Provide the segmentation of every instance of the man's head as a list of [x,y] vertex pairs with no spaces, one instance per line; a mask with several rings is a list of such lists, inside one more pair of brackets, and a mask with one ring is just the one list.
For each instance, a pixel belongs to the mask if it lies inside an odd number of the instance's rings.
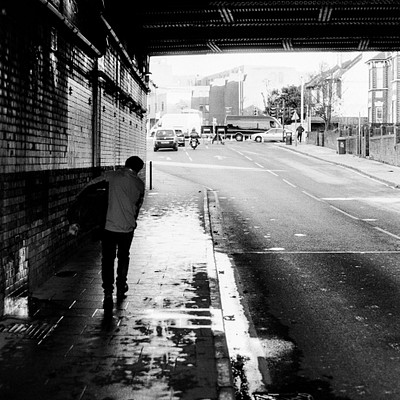
[[126,167],[133,170],[133,171],[138,172],[143,168],[144,164],[143,160],[140,157],[136,156],[132,156],[128,158],[125,163],[125,167]]

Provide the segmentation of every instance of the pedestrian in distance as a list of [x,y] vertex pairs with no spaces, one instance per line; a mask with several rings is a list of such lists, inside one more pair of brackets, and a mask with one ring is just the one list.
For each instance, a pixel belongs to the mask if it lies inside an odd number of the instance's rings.
[[[102,182],[108,183],[108,203],[106,209],[105,221],[104,228],[101,235],[102,247],[102,285],[104,292],[103,309],[112,309],[113,305],[113,299],[114,283],[116,287],[117,299],[118,303],[125,298],[128,291],[127,277],[130,259],[130,249],[137,224],[138,215],[143,202],[145,190],[144,182],[138,177],[138,173],[142,170],[144,163],[142,159],[137,156],[132,156],[127,159],[123,168],[111,171],[107,171],[87,184],[84,189],[86,191],[91,186],[95,186]],[[117,257],[117,272],[116,279],[114,279],[114,264]]]
[[224,143],[221,136],[220,132],[217,129],[216,132],[212,140],[212,144],[214,144],[215,140],[218,140],[216,141],[222,144],[224,144]]
[[297,138],[300,143],[301,143],[302,137],[303,131],[304,133],[304,127],[303,129],[302,125],[300,125],[296,128],[297,134]]

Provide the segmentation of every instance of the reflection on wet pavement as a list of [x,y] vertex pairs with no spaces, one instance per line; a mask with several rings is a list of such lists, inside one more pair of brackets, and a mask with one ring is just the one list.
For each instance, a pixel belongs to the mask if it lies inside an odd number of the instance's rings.
[[128,280],[130,289],[126,300],[120,304],[115,304],[113,312],[105,314],[101,307],[102,298],[99,243],[94,243],[73,259],[29,298],[10,301],[7,315],[0,323],[0,398],[25,399],[94,399],[217,399],[217,371],[215,361],[215,332],[223,329],[221,309],[213,307],[213,296],[210,289],[216,282],[211,282],[209,261],[212,251],[211,240],[204,230],[202,216],[198,208],[197,198],[176,199],[175,203],[160,207],[162,199],[158,202],[156,193],[152,193],[152,208],[143,208],[131,251],[131,263]]
[[218,251],[215,256],[217,260],[217,271],[219,275],[221,299],[225,323],[226,334],[232,363],[236,389],[240,399],[251,399],[254,392],[261,391],[266,391],[266,385],[270,384],[271,380],[264,356],[265,352],[252,327],[243,307],[240,294],[236,284],[232,265],[227,255]]

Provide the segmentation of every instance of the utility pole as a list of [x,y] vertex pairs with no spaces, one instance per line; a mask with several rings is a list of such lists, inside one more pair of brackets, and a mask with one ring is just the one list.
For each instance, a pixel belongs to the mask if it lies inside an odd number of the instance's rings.
[[303,76],[301,76],[301,100],[300,117],[300,123],[303,128],[304,128],[303,124],[304,106],[304,85]]

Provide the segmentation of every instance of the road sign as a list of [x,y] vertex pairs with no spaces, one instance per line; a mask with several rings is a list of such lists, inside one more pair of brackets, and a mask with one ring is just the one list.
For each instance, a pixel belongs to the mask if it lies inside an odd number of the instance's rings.
[[291,119],[292,121],[296,121],[299,120],[299,117],[296,110],[295,110],[293,114]]

